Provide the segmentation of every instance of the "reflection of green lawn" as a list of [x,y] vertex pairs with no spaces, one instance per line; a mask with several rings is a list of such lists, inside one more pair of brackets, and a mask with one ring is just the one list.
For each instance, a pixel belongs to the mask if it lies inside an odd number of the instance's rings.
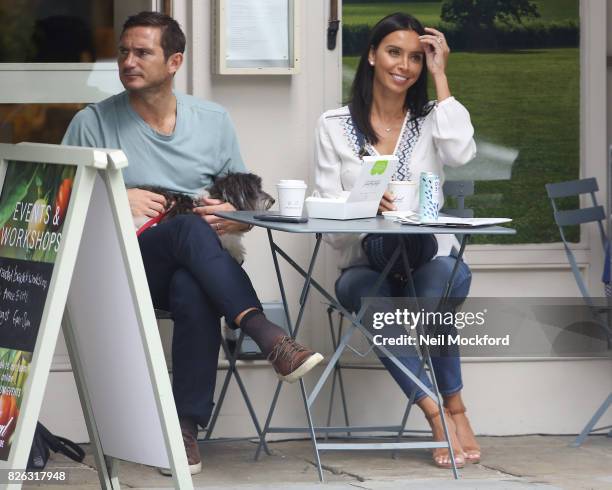
[[417,17],[420,21],[426,25],[436,24],[439,22],[441,2],[402,2],[398,3],[388,2],[378,2],[359,4],[349,4],[345,2],[343,5],[343,20],[346,25],[364,24],[373,25],[381,18],[386,15],[399,11],[409,13]]
[[[545,183],[577,178],[579,165],[579,50],[574,48],[487,53],[452,53],[448,70],[452,92],[470,111],[477,139],[517,149],[520,153],[514,167],[511,181],[478,182],[476,191],[479,196],[472,203],[477,216],[508,216],[514,219],[513,225],[518,233],[513,237],[488,238],[487,242],[509,243],[548,242],[559,241],[558,231],[552,220],[552,213],[544,188]],[[357,60],[355,57],[345,57],[345,93]],[[487,194],[492,195],[492,199],[486,199]]]
[[[410,13],[415,16],[426,25],[438,24],[442,2],[421,2],[415,1],[393,2],[379,2],[352,4],[345,1],[343,7],[343,20],[346,25],[363,24],[373,25],[384,16],[399,11]],[[539,20],[546,21],[573,19],[578,19],[578,0],[535,0],[541,15]]]

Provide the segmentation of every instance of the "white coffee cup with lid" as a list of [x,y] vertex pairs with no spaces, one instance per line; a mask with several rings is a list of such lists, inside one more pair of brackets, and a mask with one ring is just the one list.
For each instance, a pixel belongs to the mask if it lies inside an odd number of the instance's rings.
[[394,199],[393,203],[395,206],[397,211],[410,211],[412,198],[417,191],[417,183],[414,181],[391,181],[388,186],[388,191],[393,195]]
[[303,207],[304,203],[307,186],[303,180],[283,179],[278,182],[277,186],[279,206],[279,213],[284,216],[298,217],[302,216]]

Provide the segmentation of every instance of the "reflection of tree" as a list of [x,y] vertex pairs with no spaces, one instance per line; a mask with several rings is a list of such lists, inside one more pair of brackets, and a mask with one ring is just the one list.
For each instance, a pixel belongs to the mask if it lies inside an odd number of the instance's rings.
[[34,29],[35,19],[31,13],[38,2],[35,0],[0,0],[0,24],[2,27],[0,30],[0,60],[4,62],[26,62],[35,52],[35,45],[32,38],[32,34]]
[[114,54],[113,15],[113,3],[106,0],[0,0],[0,62],[92,62],[101,51],[105,57]]
[[91,29],[82,19],[74,16],[62,16],[58,15],[37,20],[32,38],[36,46],[36,55],[28,61],[34,62],[92,62],[95,58],[95,51]]
[[441,9],[441,19],[445,21],[456,25],[460,31],[466,32],[467,47],[472,49],[482,47],[493,49],[497,47],[497,41],[495,33],[495,23],[500,22],[507,25],[512,23],[521,24],[523,19],[540,17],[537,5],[530,0],[444,0]]
[[492,28],[496,20],[506,23],[514,22],[521,23],[523,18],[532,18],[540,16],[537,5],[533,2],[529,0],[444,0],[441,10],[441,20],[453,23],[465,28],[479,29],[481,28],[488,29]]

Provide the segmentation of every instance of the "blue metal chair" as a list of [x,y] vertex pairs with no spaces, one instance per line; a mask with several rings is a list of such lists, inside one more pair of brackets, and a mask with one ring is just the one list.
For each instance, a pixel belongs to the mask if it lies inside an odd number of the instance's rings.
[[[443,191],[446,201],[446,206],[442,210],[443,213],[461,218],[474,218],[474,210],[465,207],[465,197],[470,196],[474,194],[474,181],[446,181],[443,186]],[[448,197],[455,202],[455,207],[448,207]]]
[[[584,299],[589,306],[594,320],[607,335],[609,346],[612,339],[612,332],[610,328],[611,312],[610,307],[604,308],[595,306],[592,298],[581,274],[574,255],[566,238],[564,227],[575,226],[588,223],[597,223],[601,242],[605,253],[610,245],[608,238],[605,232],[603,222],[606,218],[604,207],[598,204],[595,194],[598,190],[598,185],[595,178],[588,178],[579,180],[548,184],[545,187],[553,208],[555,221],[558,226],[568,260],[570,264],[574,277]],[[572,444],[573,448],[580,446],[588,435],[592,432],[610,429],[612,426],[596,428],[594,427],[612,403],[612,392],[595,413]],[[592,206],[574,209],[559,209],[557,200],[569,197],[577,197],[583,194],[590,194]],[[607,435],[612,438],[612,429]],[[606,260],[609,260],[609,254],[606,254]]]

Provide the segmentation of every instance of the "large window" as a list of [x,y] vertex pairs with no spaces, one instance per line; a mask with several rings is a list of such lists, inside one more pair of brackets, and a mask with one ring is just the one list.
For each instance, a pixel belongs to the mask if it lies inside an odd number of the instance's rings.
[[[476,180],[476,195],[465,202],[480,216],[513,217],[516,236],[473,238],[475,243],[543,243],[560,241],[558,231],[552,220],[552,212],[544,188],[545,183],[574,179],[579,177],[580,85],[579,33],[579,0],[542,0],[497,2],[511,6],[525,3],[529,8],[518,20],[510,15],[502,19],[499,10],[477,24],[472,22],[474,15],[460,10],[467,4],[491,4],[484,1],[467,2],[451,0],[439,1],[376,1],[344,0],[343,14],[344,76],[343,91],[346,99],[358,57],[367,42],[368,27],[387,14],[399,11],[411,13],[428,26],[437,27],[445,33],[452,51],[448,69],[451,91],[469,109],[475,129],[479,153],[475,161],[456,171],[448,171],[447,178]],[[579,229],[569,236],[572,241],[579,241]],[[445,22],[441,19],[443,8],[447,13]],[[435,92],[431,86],[430,97],[435,97]]]

